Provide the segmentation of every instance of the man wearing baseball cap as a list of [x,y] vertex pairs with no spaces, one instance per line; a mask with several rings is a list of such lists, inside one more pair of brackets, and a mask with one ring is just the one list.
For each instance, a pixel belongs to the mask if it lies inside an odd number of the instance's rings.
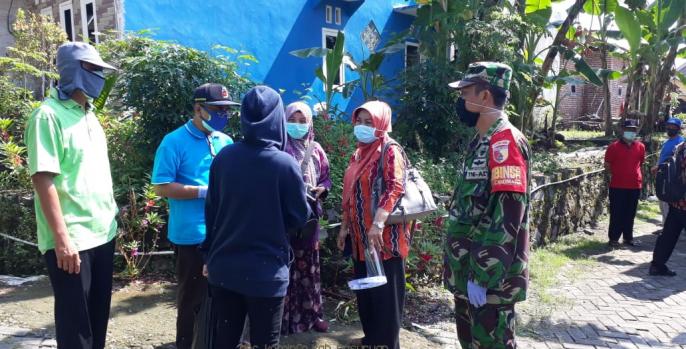
[[528,281],[528,225],[530,189],[529,148],[526,138],[510,123],[504,110],[507,100],[512,70],[508,65],[494,62],[477,62],[470,64],[463,79],[449,84],[458,93],[454,112],[466,126],[476,128],[477,134],[470,144],[461,178],[459,178],[449,209],[449,218],[446,224],[445,265],[444,285],[454,294],[458,340],[463,348],[515,348],[515,303],[525,300]]
[[619,238],[623,238],[624,245],[634,247],[638,245],[633,238],[633,228],[642,186],[642,174],[641,167],[645,160],[645,145],[636,139],[639,125],[638,120],[632,119],[627,119],[623,121],[621,137],[609,145],[606,151],[604,160],[606,169],[610,172],[609,193],[609,203],[610,219],[608,232],[609,246],[613,248],[620,246]]
[[28,118],[24,137],[27,147],[29,168],[35,193],[35,207],[39,250],[44,256],[55,299],[55,325],[58,348],[104,348],[108,323],[112,284],[114,245],[117,227],[115,219],[117,209],[114,197],[105,135],[95,114],[91,100],[99,96],[105,81],[105,70],[115,70],[112,66],[104,62],[94,47],[83,42],[69,42],[58,47],[56,62],[60,78],[56,88],[51,89],[48,96]]
[[175,246],[177,283],[178,283],[177,301],[176,346],[180,349],[191,348],[195,316],[207,292],[207,282],[203,274],[203,260],[197,246],[205,240],[205,226],[204,209],[208,183],[210,165],[215,157],[223,147],[233,143],[232,139],[222,132],[227,126],[230,108],[241,105],[232,101],[226,87],[220,84],[206,83],[195,89],[193,96],[193,118],[172,132],[166,135],[157,149],[151,181],[157,194],[168,199],[169,207],[168,238]]
[[[674,154],[675,147],[684,141],[684,139],[681,135],[681,128],[682,122],[679,118],[671,117],[665,122],[665,127],[668,139],[663,143],[657,164],[650,170],[655,174],[657,173],[658,165],[663,163]],[[660,208],[662,216],[662,222],[664,226],[669,209],[669,203],[660,200]]]

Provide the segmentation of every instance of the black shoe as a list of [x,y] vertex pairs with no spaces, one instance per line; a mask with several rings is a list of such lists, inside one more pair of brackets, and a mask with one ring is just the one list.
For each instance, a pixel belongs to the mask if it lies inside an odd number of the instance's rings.
[[675,272],[671,270],[667,267],[665,266],[659,267],[652,265],[651,265],[649,269],[649,275],[654,276],[667,276],[671,277],[676,276],[676,272]]
[[624,240],[623,243],[625,245],[633,247],[639,247],[640,245],[640,243],[636,242],[633,240]]
[[621,244],[617,241],[612,241],[612,240],[608,242],[609,247],[612,248],[618,248],[620,245]]

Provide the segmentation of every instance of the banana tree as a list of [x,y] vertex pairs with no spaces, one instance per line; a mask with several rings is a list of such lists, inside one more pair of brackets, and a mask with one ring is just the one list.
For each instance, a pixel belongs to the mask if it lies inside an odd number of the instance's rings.
[[630,8],[618,6],[615,13],[618,26],[622,34],[629,44],[630,48],[624,55],[632,63],[626,70],[631,88],[628,93],[624,106],[625,113],[632,113],[644,117],[644,125],[641,132],[649,137],[654,129],[656,118],[660,113],[667,88],[670,83],[674,62],[679,52],[679,46],[685,42],[684,31],[686,24],[686,3],[682,0],[658,0],[648,7],[629,3]]
[[[575,0],[574,4],[568,9],[566,18],[557,28],[557,32],[550,46],[546,48],[547,52],[545,59],[541,62],[536,74],[532,78],[532,85],[536,87],[531,89],[527,98],[531,101],[535,101],[542,92],[542,87],[552,68],[555,59],[559,52],[566,59],[574,62],[576,70],[591,82],[600,86],[602,82],[595,72],[580,55],[563,44],[570,41],[570,28],[585,4],[586,0]],[[551,6],[550,1],[542,0],[527,0],[526,3],[529,9],[529,14],[533,14],[538,12],[537,17],[548,12],[544,9]],[[532,115],[535,105],[533,102],[529,108],[522,117],[524,119]],[[540,13],[541,10],[546,12]]]
[[[336,115],[338,109],[331,102],[335,94],[339,93],[345,98],[351,97],[356,88],[360,88],[363,95],[364,100],[370,100],[378,97],[389,82],[384,77],[380,72],[380,68],[386,56],[404,49],[404,43],[397,43],[393,42],[386,46],[369,54],[366,59],[357,62],[352,55],[344,49],[344,34],[339,32],[333,49],[328,49],[316,47],[293,51],[289,53],[299,58],[324,57],[326,64],[316,68],[315,75],[324,83],[326,95],[325,101],[331,115]],[[343,64],[359,75],[358,79],[347,82],[341,86],[336,86],[334,82],[339,68]]]
[[[608,28],[614,20],[614,13],[619,5],[617,0],[587,0],[583,7],[584,12],[593,15],[593,19],[597,19],[600,29],[596,32],[592,30],[588,44],[595,47],[600,50],[601,65],[601,69],[608,70],[608,54],[613,48],[608,42]],[[611,94],[610,94],[608,74],[605,74],[602,78],[602,84],[604,99],[603,105],[604,109],[605,129],[605,135],[610,137],[613,133],[611,107]]]
[[355,89],[359,87],[365,101],[371,100],[377,98],[381,94],[391,81],[386,79],[380,72],[381,65],[387,55],[401,51],[405,48],[405,43],[394,43],[386,46],[372,53],[365,59],[359,62],[355,61],[351,55],[347,55],[346,59],[349,63],[349,67],[359,75],[358,79],[346,83],[343,92],[343,96],[347,98],[351,96]]
[[337,75],[346,55],[344,48],[345,35],[339,31],[333,49],[318,47],[297,50],[289,52],[292,55],[304,59],[312,57],[324,57],[325,65],[316,67],[315,72],[316,77],[324,83],[325,91],[325,101],[329,115],[336,115],[337,107],[332,105],[333,96],[338,92],[338,88],[335,84],[335,80]]

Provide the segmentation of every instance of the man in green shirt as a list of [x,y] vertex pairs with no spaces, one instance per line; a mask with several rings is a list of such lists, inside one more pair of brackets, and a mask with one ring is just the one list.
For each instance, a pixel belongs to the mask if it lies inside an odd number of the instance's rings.
[[36,195],[35,204],[39,250],[44,255],[55,299],[55,324],[58,347],[71,349],[104,348],[110,307],[117,208],[114,200],[105,134],[93,111],[92,99],[98,97],[104,85],[104,69],[115,69],[103,61],[93,46],[78,41],[61,45],[57,53],[57,66],[60,76],[58,85],[28,119],[24,137],[28,152],[28,163]]

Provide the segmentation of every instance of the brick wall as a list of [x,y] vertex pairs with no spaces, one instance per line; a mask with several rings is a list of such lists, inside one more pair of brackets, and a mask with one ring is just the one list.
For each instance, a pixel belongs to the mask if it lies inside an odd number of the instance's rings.
[[[562,99],[560,103],[560,111],[565,121],[575,120],[583,116],[597,113],[601,118],[604,114],[604,106],[598,111],[604,99],[603,87],[588,83],[580,85],[565,85],[561,90]],[[610,80],[609,85],[611,100],[611,113],[613,117],[618,117],[619,113],[619,109],[626,91],[626,84],[622,77],[618,80]],[[601,65],[600,52],[592,51],[590,54],[583,56],[587,63],[594,69],[601,69]],[[619,71],[623,70],[625,63],[620,59],[613,57],[608,57],[608,68]],[[563,61],[562,65],[569,71],[575,71],[573,61]]]
[[[95,4],[97,31],[103,34],[113,30],[118,30],[117,25],[117,18],[115,2],[116,1],[122,4],[123,0],[95,0]],[[60,20],[59,5],[67,1],[61,0],[28,0],[30,3],[30,9],[39,13],[44,9],[50,7],[52,8],[53,17],[57,23]],[[73,24],[76,41],[83,41],[82,10],[82,4],[83,0],[72,0],[73,18]]]

